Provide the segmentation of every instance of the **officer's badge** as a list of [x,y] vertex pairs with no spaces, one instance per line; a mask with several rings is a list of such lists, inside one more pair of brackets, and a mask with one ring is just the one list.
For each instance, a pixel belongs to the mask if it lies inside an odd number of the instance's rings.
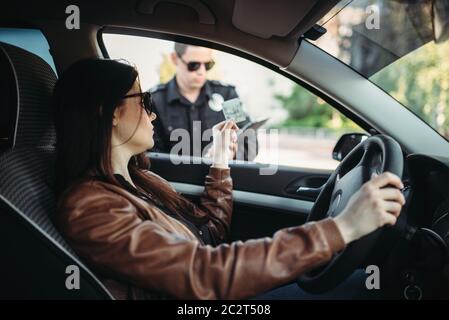
[[220,94],[219,93],[215,93],[213,94],[212,94],[211,98],[208,103],[209,106],[213,111],[218,112],[222,111],[222,105],[224,101],[224,97]]

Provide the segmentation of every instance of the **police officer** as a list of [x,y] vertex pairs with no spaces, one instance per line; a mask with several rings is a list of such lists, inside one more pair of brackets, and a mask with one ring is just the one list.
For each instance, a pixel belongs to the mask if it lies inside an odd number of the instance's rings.
[[[173,63],[176,67],[176,74],[168,83],[159,85],[151,89],[152,98],[157,116],[154,133],[155,145],[152,151],[170,153],[173,147],[178,143],[180,139],[170,139],[172,132],[177,129],[185,129],[189,136],[189,155],[201,156],[206,153],[205,148],[211,143],[211,136],[203,137],[204,130],[210,129],[217,123],[225,120],[222,110],[222,103],[227,100],[238,97],[234,86],[224,84],[220,82],[206,79],[207,72],[215,65],[212,56],[212,49],[201,47],[176,43],[171,58]],[[255,132],[250,132],[240,139],[237,154],[240,160],[253,160],[257,153],[257,138]],[[250,121],[248,115],[246,121],[238,124],[240,128]]]

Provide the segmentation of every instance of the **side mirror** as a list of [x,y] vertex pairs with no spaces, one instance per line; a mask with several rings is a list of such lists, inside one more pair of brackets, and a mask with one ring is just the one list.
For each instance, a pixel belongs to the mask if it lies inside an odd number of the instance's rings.
[[363,133],[349,133],[341,136],[339,140],[337,142],[333,150],[332,157],[335,160],[340,161],[344,159],[348,153],[352,150],[360,143],[368,138],[368,135]]
[[449,38],[449,2],[446,0],[432,0],[432,9],[431,13],[432,17],[432,22],[434,41],[437,43],[441,43]]

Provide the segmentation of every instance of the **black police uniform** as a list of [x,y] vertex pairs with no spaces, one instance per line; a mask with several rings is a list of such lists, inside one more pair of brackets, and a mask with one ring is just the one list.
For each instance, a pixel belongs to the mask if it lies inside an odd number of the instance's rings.
[[[234,86],[229,85],[225,85],[218,81],[208,80],[201,89],[200,93],[196,101],[193,103],[180,94],[178,86],[175,77],[166,83],[158,85],[150,90],[157,115],[157,119],[153,122],[154,126],[154,137],[155,145],[151,151],[169,153],[172,147],[180,141],[170,141],[170,135],[173,130],[180,128],[187,130],[190,135],[190,155],[194,151],[192,137],[196,139],[203,136],[203,132],[225,119],[221,106],[221,102],[238,97]],[[241,145],[239,142],[239,148],[245,148],[237,153],[243,152],[244,156],[244,160],[253,160],[257,152],[257,139],[256,134],[249,135]],[[212,140],[205,141],[201,141],[201,153]],[[251,121],[248,115],[246,121],[238,124],[241,127]],[[249,144],[254,144],[254,151],[248,153]],[[194,126],[194,121],[200,121],[200,125]]]

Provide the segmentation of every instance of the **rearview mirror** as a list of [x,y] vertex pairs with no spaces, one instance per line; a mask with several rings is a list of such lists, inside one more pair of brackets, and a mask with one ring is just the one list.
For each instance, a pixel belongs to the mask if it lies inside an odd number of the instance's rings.
[[446,0],[432,0],[432,23],[434,40],[437,44],[443,42],[449,38],[449,2]]
[[368,135],[363,133],[349,133],[341,136],[339,140],[337,142],[333,150],[332,157],[335,160],[340,161],[344,159],[348,153],[354,149],[357,145],[363,141],[368,138]]

